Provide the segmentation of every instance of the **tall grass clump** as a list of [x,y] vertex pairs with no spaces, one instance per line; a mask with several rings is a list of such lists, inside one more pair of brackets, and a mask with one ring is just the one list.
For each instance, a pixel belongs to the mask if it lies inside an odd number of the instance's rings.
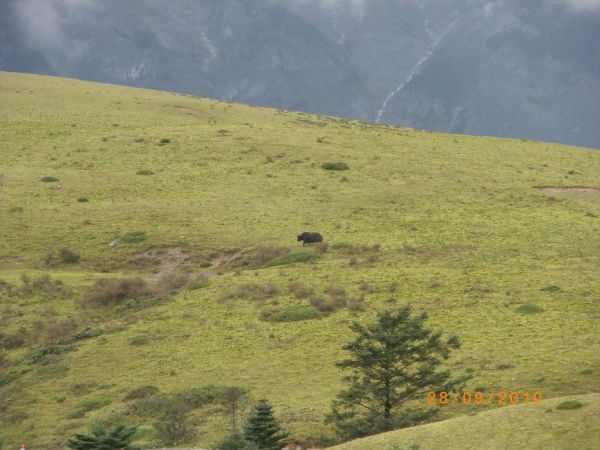
[[540,313],[544,311],[544,308],[537,305],[531,304],[520,305],[515,311],[515,312],[520,314],[527,315]]
[[134,232],[129,232],[123,235],[121,238],[122,241],[129,244],[139,243],[147,239],[147,234],[143,231],[132,231]]
[[114,278],[99,278],[88,290],[82,299],[81,304],[88,308],[99,308],[106,307],[113,308],[124,303],[133,304],[137,304],[140,299],[151,296],[153,292],[142,277],[133,277],[120,279]]
[[144,169],[136,172],[136,175],[153,175],[154,173],[153,171],[145,169]]
[[58,182],[59,180],[58,178],[51,176],[46,176],[40,179],[42,180],[40,181],[45,182]]
[[329,162],[322,164],[322,168],[325,170],[341,171],[345,170],[349,170],[349,166],[346,163],[342,162],[335,163]]

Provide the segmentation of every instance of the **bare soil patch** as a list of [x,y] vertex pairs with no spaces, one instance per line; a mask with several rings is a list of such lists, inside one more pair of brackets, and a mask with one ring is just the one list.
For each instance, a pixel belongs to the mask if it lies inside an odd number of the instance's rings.
[[185,113],[206,117],[211,117],[210,114],[206,113],[202,111],[189,108],[175,105],[175,108],[180,111]]

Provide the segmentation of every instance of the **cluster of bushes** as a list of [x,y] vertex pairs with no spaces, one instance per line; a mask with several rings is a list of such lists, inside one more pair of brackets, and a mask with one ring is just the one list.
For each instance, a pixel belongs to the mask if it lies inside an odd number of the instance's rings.
[[150,285],[142,277],[116,278],[101,278],[95,281],[94,285],[89,288],[80,301],[81,305],[86,308],[106,308],[113,309],[117,307],[121,309],[128,309],[143,308],[159,302],[164,302],[186,285],[193,286],[196,281],[186,274],[173,273],[161,278],[155,285]]
[[24,272],[21,276],[22,287],[17,287],[0,279],[0,289],[4,290],[9,298],[15,296],[22,298],[28,298],[34,295],[40,295],[48,299],[52,299],[58,296],[62,298],[69,298],[72,294],[72,289],[66,285],[59,279],[53,280],[49,274],[41,274],[38,278],[33,280]]
[[240,284],[235,290],[224,293],[217,301],[222,302],[233,299],[242,299],[253,300],[263,302],[267,299],[276,295],[280,292],[277,287],[270,283],[266,285],[262,285],[254,283]]

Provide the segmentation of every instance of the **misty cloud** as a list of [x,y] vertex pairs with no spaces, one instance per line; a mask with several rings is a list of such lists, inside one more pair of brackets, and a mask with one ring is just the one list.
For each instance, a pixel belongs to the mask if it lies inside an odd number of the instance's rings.
[[590,11],[600,12],[600,0],[560,0],[561,2],[566,3],[569,7],[577,12],[592,12]]
[[51,66],[60,74],[68,73],[68,68],[78,61],[89,52],[92,43],[69,35],[68,25],[89,21],[92,12],[97,8],[95,2],[88,0],[20,0],[14,4],[22,36],[27,46],[43,53]]

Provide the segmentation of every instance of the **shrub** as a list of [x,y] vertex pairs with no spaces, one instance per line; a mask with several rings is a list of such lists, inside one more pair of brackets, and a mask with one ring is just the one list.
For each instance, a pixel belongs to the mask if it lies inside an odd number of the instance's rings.
[[67,414],[66,418],[68,419],[72,419],[83,418],[85,415],[87,411],[85,408],[74,408]]
[[198,422],[189,416],[189,408],[181,405],[174,407],[164,414],[160,421],[157,422],[154,427],[162,441],[166,444],[172,444],[188,442],[198,435]]
[[154,173],[153,171],[145,169],[144,169],[136,172],[136,175],[153,175]]
[[20,212],[24,212],[24,208],[23,208],[19,206],[14,206],[7,210],[11,213]]
[[139,243],[147,239],[147,234],[143,231],[132,231],[134,232],[129,232],[122,236],[121,239],[124,242],[130,244]]
[[219,299],[219,301],[223,301],[236,298],[239,299],[247,299],[263,301],[270,297],[275,296],[278,292],[277,287],[271,284],[264,286],[257,284],[250,283],[239,285],[235,291],[224,293]]
[[165,299],[168,295],[172,295],[176,294],[179,289],[187,284],[190,277],[186,274],[176,273],[171,273],[161,278],[158,282],[154,288],[155,294],[161,298]]
[[349,170],[349,168],[347,164],[343,162],[334,163],[328,162],[329,163],[324,163],[322,166],[323,169],[328,170],[340,171],[345,170]]
[[42,180],[40,181],[45,182],[58,182],[59,180],[58,178],[50,176],[46,176],[40,179]]
[[130,342],[133,345],[138,346],[145,345],[149,343],[149,339],[145,336],[137,336],[133,338],[132,338]]
[[331,245],[331,249],[335,250],[339,249],[348,248],[352,247],[351,244],[345,243],[335,243]]
[[192,283],[188,286],[188,289],[193,290],[201,289],[209,286],[210,285],[210,281],[208,280],[200,280]]
[[304,251],[300,252],[289,253],[278,257],[266,263],[263,267],[266,268],[275,266],[292,264],[306,262],[312,259],[318,259],[319,255],[311,251]]
[[71,337],[71,341],[75,341],[93,338],[101,335],[105,332],[104,331],[100,329],[92,329],[90,326],[82,331],[76,334],[75,334]]
[[80,256],[71,250],[67,248],[62,248],[60,251],[60,257],[63,263],[71,264],[79,262]]
[[165,144],[170,143],[170,139],[166,138],[162,138],[160,142],[161,144]]
[[262,313],[260,318],[265,321],[272,322],[292,322],[305,320],[318,319],[323,318],[323,313],[313,306],[311,305],[294,305],[269,311],[265,311]]
[[159,390],[156,386],[150,385],[146,385],[130,390],[123,399],[123,401],[134,400],[144,398],[148,396],[158,394]]
[[27,337],[25,333],[21,332],[15,332],[17,333],[7,334],[2,337],[2,347],[6,349],[12,349],[21,347],[25,344]]
[[152,292],[143,278],[138,277],[120,279],[112,278],[99,278],[83,297],[82,304],[91,308],[112,307],[123,303],[127,300],[134,301],[151,295]]
[[579,372],[580,375],[587,375],[592,374],[592,369],[584,369]]
[[583,406],[584,405],[580,402],[576,400],[571,400],[563,402],[556,406],[556,409],[563,410],[568,410],[577,409]]
[[560,287],[555,285],[548,285],[548,286],[541,288],[540,291],[555,292],[560,290]]
[[89,199],[86,197],[79,197],[77,200],[77,201],[82,203],[85,202],[89,202]]
[[309,287],[304,284],[300,282],[294,281],[296,282],[290,282],[288,286],[289,290],[296,298],[300,299],[308,297],[314,293],[314,289]]
[[315,247],[316,247],[316,250],[321,254],[323,254],[327,252],[329,248],[329,244],[327,242],[323,241],[324,242],[317,243]]
[[57,323],[51,324],[47,327],[46,338],[45,340],[46,346],[52,346],[58,344],[64,344],[69,342],[76,328],[76,323],[74,319],[70,318],[61,321]]
[[517,313],[525,315],[540,313],[544,311],[544,308],[533,304],[526,304],[518,307],[515,311]]
[[354,311],[363,311],[365,308],[364,298],[365,298],[364,294],[360,296],[362,297],[356,298],[352,298],[347,301],[347,306],[349,310]]

